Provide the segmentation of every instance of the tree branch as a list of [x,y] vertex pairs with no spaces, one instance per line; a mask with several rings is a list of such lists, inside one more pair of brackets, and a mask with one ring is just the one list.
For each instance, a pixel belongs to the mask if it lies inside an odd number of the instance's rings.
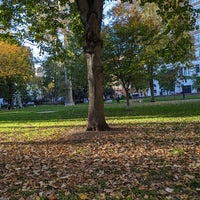
[[87,27],[88,16],[89,8],[89,4],[88,0],[76,0],[76,3],[80,12],[81,20],[85,28],[86,27]]
[[84,48],[85,52],[89,53],[93,53],[94,52],[94,48],[98,45],[102,45],[102,41],[100,35],[102,18],[103,2],[103,0],[76,0],[77,5],[80,12],[81,18],[81,20],[84,26],[85,30],[85,46]]

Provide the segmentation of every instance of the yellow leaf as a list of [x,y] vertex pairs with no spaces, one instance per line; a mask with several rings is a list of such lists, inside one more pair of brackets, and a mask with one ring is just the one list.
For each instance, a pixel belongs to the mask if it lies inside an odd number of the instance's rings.
[[196,151],[198,155],[199,153],[200,155],[200,147],[199,148],[198,147]]
[[86,194],[82,193],[80,193],[79,196],[81,200],[86,200],[87,196]]

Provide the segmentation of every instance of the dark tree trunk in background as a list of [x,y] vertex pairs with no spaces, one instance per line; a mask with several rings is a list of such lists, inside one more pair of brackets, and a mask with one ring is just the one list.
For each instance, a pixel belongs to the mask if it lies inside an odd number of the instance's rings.
[[153,67],[149,66],[147,66],[148,73],[149,79],[149,84],[151,97],[150,101],[153,102],[155,102],[154,89],[153,75],[154,69],[153,71]]
[[88,72],[89,96],[88,120],[87,130],[96,130],[101,131],[108,130],[109,128],[105,120],[104,109],[103,90],[104,75],[101,54],[102,56],[102,51],[103,43],[100,35],[101,29],[102,18],[103,6],[103,0],[76,0],[77,5],[80,12],[81,19],[84,26],[85,34],[85,43],[84,50],[87,62]]
[[154,90],[154,86],[153,79],[150,79],[149,82],[150,89],[151,97],[151,102],[155,102]]
[[15,86],[13,82],[8,79],[7,78],[8,88],[8,109],[13,109],[14,107],[14,88]]
[[182,86],[182,91],[183,101],[185,98],[185,89],[183,84]]
[[125,90],[126,94],[126,104],[128,110],[130,108],[130,104],[129,93],[129,89],[127,89]]

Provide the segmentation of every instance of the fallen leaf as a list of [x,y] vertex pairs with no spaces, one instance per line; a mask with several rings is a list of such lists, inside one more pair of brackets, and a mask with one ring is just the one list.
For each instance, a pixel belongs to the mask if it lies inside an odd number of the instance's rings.
[[87,195],[83,193],[81,193],[80,192],[79,197],[81,200],[86,200],[87,199]]
[[173,189],[168,187],[164,189],[166,190],[165,191],[169,193],[171,193],[175,190]]

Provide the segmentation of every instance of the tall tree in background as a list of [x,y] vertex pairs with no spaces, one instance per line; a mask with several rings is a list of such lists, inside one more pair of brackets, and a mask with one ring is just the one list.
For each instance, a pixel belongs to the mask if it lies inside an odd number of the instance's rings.
[[[105,70],[107,74],[111,76],[111,81],[121,84],[125,92],[126,96],[126,100],[127,108],[129,108],[129,93],[130,87],[138,87],[141,82],[140,79],[145,79],[143,67],[140,62],[140,55],[144,47],[144,43],[146,43],[151,35],[149,27],[149,23],[145,24],[142,18],[141,12],[139,8],[139,4],[138,2],[134,4],[124,4],[120,3],[115,6],[110,13],[112,17],[112,22],[105,28],[103,32],[105,36],[104,39],[104,50]],[[141,84],[141,90],[143,84]]]
[[32,57],[29,49],[15,44],[11,44],[7,42],[3,41],[0,40],[0,78],[3,79],[6,84],[8,88],[8,100],[11,107],[12,109],[14,106],[14,93],[21,88],[22,88],[22,85],[26,84],[34,73],[32,62]]
[[[128,93],[130,85],[134,79],[141,78],[141,73],[138,72],[143,71],[143,79],[148,80],[151,94],[151,101],[154,102],[154,79],[156,78],[156,74],[161,64],[172,64],[177,62],[181,63],[190,62],[192,59],[193,48],[192,43],[192,39],[188,31],[185,31],[184,36],[182,35],[177,41],[173,42],[171,41],[175,40],[176,34],[172,32],[168,32],[168,27],[163,22],[161,17],[157,13],[159,10],[158,5],[154,3],[147,3],[141,8],[139,3],[137,1],[131,4],[127,3],[119,3],[113,10],[111,14],[112,16],[112,23],[104,30],[108,33],[105,39],[106,43],[106,47],[105,51],[108,57],[110,56],[110,62],[107,61],[106,69],[121,81],[123,87],[126,93],[128,103]],[[142,65],[144,70],[140,69]],[[172,54],[171,51],[175,51]],[[170,66],[174,68],[173,65]]]
[[167,95],[169,91],[174,91],[175,87],[175,84],[177,79],[178,73],[178,69],[180,68],[176,68],[168,67],[164,65],[163,67],[162,65],[158,72],[156,78],[159,82],[159,86],[163,89],[167,91]]
[[[182,4],[181,1],[175,3],[171,1],[168,1],[161,6],[160,2],[157,2],[158,4],[153,3],[153,4],[146,3],[143,8],[144,12],[143,13],[148,22],[158,28],[152,30],[153,36],[147,41],[149,42],[145,49],[143,56],[143,60],[147,74],[148,78],[151,96],[151,102],[155,102],[154,91],[154,84],[153,80],[156,78],[157,72],[161,65],[170,65],[176,72],[176,67],[177,63],[184,65],[191,65],[192,60],[194,57],[194,48],[192,36],[191,36],[189,31],[192,26],[193,22],[193,18],[191,18],[191,12],[185,11],[186,5]],[[168,13],[164,13],[164,9],[164,5],[168,11],[174,11],[172,15],[174,18],[170,19]],[[180,21],[179,23],[180,18],[183,18],[183,14],[189,21]],[[156,13],[162,13],[162,18]],[[173,8],[169,8],[173,5]]]

